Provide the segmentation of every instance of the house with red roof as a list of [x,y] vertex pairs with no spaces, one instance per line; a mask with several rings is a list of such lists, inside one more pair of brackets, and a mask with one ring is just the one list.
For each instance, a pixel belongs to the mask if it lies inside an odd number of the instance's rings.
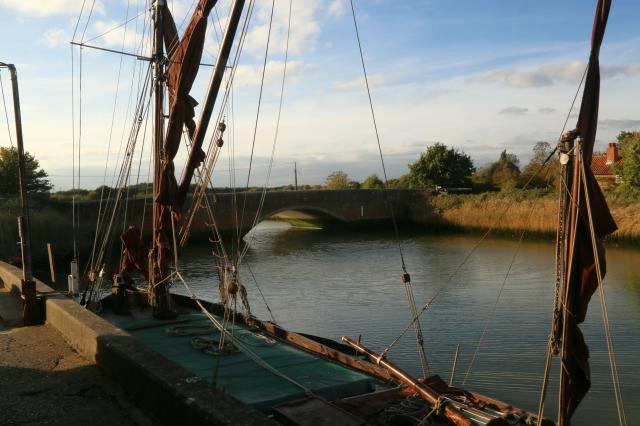
[[618,174],[623,163],[623,158],[620,157],[617,144],[612,142],[608,144],[607,150],[605,154],[597,155],[593,155],[591,165],[592,170],[598,182],[603,189],[614,186],[620,183],[620,175]]

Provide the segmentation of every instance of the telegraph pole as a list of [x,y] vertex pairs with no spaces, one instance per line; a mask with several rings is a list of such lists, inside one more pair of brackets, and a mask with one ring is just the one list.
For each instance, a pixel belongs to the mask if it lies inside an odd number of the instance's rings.
[[21,201],[21,216],[18,217],[18,227],[20,242],[23,276],[21,287],[21,296],[23,300],[23,319],[24,325],[33,325],[38,323],[40,318],[40,312],[37,304],[35,283],[32,273],[30,228],[28,198],[25,177],[26,173],[25,168],[25,161],[20,106],[17,76],[16,67],[12,64],[0,63],[0,67],[6,67],[9,71],[11,76],[15,123],[18,154],[18,171],[19,189]]
[[298,183],[297,166],[297,162],[294,161],[294,186],[295,190],[298,190]]

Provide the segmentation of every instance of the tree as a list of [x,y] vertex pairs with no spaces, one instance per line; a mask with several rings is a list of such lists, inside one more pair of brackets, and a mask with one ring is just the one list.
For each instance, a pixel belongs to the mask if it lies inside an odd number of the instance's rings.
[[403,175],[398,178],[393,178],[388,180],[388,188],[393,189],[407,189],[414,188],[414,187],[408,174],[404,174],[406,175]]
[[325,184],[327,189],[347,189],[349,186],[349,180],[348,176],[345,172],[341,171],[335,171],[327,177]]
[[422,153],[419,160],[409,165],[409,178],[413,186],[424,188],[436,186],[449,187],[466,187],[470,185],[470,177],[475,170],[471,158],[463,152],[448,147],[441,143],[437,143],[428,147],[426,151]]
[[[17,195],[19,192],[18,169],[18,153],[17,148],[12,148],[0,147],[0,194],[5,195]],[[25,180],[27,192],[32,194],[39,193],[44,193],[50,191],[53,186],[48,179],[48,174],[40,168],[39,163],[31,154],[25,152]]]
[[[640,132],[621,132],[621,134],[626,133],[625,143],[621,143],[623,147],[621,155],[623,159],[621,170],[622,183],[621,188],[622,190],[636,195],[640,195]],[[621,140],[619,135],[618,140],[619,142]]]
[[474,178],[474,181],[481,186],[486,187],[496,187],[502,190],[509,190],[515,188],[518,183],[518,179],[520,175],[519,160],[515,154],[510,154],[503,150],[498,160],[480,169]]
[[379,189],[384,187],[384,184],[377,174],[373,174],[369,176],[362,182],[362,185],[361,185],[363,189]]
[[557,161],[551,160],[545,164],[545,161],[553,150],[552,146],[547,142],[540,141],[535,144],[533,150],[533,156],[528,165],[523,170],[521,176],[521,184],[524,185],[529,182],[528,188],[545,188],[555,186],[559,174],[558,169]]
[[632,144],[640,142],[640,131],[621,131],[617,137],[619,153],[623,153],[623,152],[628,144]]

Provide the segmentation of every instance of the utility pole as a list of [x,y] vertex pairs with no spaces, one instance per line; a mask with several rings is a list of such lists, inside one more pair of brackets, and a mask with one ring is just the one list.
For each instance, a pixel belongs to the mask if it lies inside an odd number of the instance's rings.
[[298,183],[297,166],[297,162],[294,161],[294,184],[295,190],[298,190]]
[[25,161],[19,95],[16,67],[12,64],[0,63],[0,67],[4,67],[8,68],[11,76],[14,110],[18,156],[18,173],[19,187],[21,202],[21,216],[18,217],[18,229],[19,233],[23,274],[21,294],[23,301],[23,319],[24,325],[33,325],[38,323],[40,318],[40,314],[36,297],[36,288],[32,273],[30,228],[28,199],[25,178]]

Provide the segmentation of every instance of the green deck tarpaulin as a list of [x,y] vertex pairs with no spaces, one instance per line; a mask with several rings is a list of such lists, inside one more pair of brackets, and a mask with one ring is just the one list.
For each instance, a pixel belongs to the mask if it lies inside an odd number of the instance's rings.
[[[128,331],[140,341],[201,378],[215,384],[218,389],[255,408],[268,413],[274,406],[305,397],[304,390],[261,366],[241,352],[230,355],[216,356],[206,354],[192,345],[192,336],[174,336],[167,334],[167,329],[173,325],[145,328],[140,327],[158,320],[150,319],[141,319],[117,323],[119,327],[125,329],[132,328],[136,330]],[[316,395],[331,400],[352,396],[373,391],[374,382],[368,376],[278,341],[270,343],[252,331],[236,326],[233,331],[236,336],[249,345],[253,353],[283,374],[299,383]],[[200,314],[180,315],[191,320],[180,326],[203,325],[210,324],[207,318]],[[218,338],[220,334],[216,331],[204,337]]]

